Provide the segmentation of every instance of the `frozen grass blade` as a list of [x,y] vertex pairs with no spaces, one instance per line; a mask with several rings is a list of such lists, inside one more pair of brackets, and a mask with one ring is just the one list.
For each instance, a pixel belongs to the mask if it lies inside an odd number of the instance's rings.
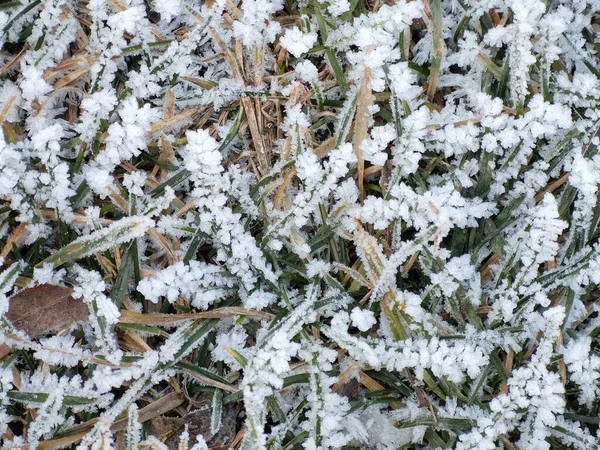
[[442,19],[441,4],[441,0],[432,0],[431,9],[431,24],[432,30],[431,30],[433,45],[433,52],[432,59],[429,70],[429,78],[427,91],[427,95],[431,101],[433,100],[437,87],[440,75],[440,71],[443,54]]
[[370,115],[369,108],[371,104],[371,70],[365,67],[358,92],[354,125],[353,147],[357,159],[358,181],[358,187],[361,201],[364,200],[365,193],[364,188],[364,177],[365,165],[361,146],[364,140],[368,135]]
[[[598,310],[600,214],[597,111],[600,104],[597,13],[570,3],[487,2],[344,0],[208,2],[194,6],[161,0],[134,2],[32,1],[0,4],[0,44],[4,62],[0,72],[0,320],[4,356],[0,368],[0,434],[5,448],[41,448],[236,448],[259,450],[398,448],[595,448],[599,391]],[[24,336],[24,324],[8,320],[22,290],[49,283],[71,291],[88,319]],[[56,316],[66,304],[61,299],[47,311]],[[177,425],[162,434],[157,423]],[[212,411],[190,413],[203,404]]]
[[39,264],[40,266],[44,263],[50,263],[57,267],[62,265],[91,255],[95,253],[104,251],[112,247],[142,236],[153,226],[153,222],[150,218],[141,216],[124,218],[116,222],[105,228],[85,236],[79,238],[60,250],[56,252]]

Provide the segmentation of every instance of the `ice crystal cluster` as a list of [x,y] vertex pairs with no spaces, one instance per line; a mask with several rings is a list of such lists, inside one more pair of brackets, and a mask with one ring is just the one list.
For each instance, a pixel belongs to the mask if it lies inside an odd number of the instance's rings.
[[[600,444],[600,242],[600,4],[599,0],[19,0],[0,3],[0,447],[8,449],[232,448],[245,450],[396,449],[594,449]],[[35,299],[46,308],[12,318],[16,302],[48,284],[63,286],[90,311],[87,320],[61,323],[61,299]],[[51,317],[58,321],[33,337],[29,324]],[[199,404],[211,411],[209,421],[191,423]]]

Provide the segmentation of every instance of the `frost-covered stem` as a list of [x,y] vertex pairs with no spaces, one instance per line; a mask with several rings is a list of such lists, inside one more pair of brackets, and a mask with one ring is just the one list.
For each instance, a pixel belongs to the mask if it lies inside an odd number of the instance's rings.
[[430,74],[428,84],[427,95],[431,101],[435,94],[440,74],[440,70],[443,53],[442,19],[441,0],[433,0],[431,14],[432,12],[432,22],[431,20],[432,30],[433,52],[430,68]]
[[[137,399],[155,384],[167,378],[170,374],[173,366],[179,362],[203,341],[206,336],[216,325],[219,320],[211,319],[210,320],[190,322],[181,326],[171,338],[174,342],[167,341],[163,346],[163,352],[168,354],[155,366],[146,368],[146,372],[127,389],[113,406],[103,413],[99,420],[90,433],[88,433],[78,447],[78,450],[85,450],[110,428],[115,419]],[[173,353],[172,345],[177,349]]]
[[361,146],[368,134],[369,123],[371,116],[369,109],[372,101],[371,88],[371,69],[365,66],[361,80],[360,86],[358,92],[354,130],[353,147],[357,159],[358,187],[361,201],[364,200],[365,193],[364,190],[364,169],[365,165],[363,156]]
[[324,403],[324,387],[322,384],[320,371],[318,368],[318,354],[314,353],[312,359],[310,375],[310,382],[311,390],[316,399],[311,411],[311,420],[313,421],[313,425],[311,433],[311,437],[313,438],[317,448],[321,447],[323,438],[322,435],[322,421],[325,410]]

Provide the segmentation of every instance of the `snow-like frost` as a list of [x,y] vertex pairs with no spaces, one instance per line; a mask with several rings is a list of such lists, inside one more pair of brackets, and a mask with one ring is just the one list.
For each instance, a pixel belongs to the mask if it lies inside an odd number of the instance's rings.
[[[597,445],[592,413],[600,395],[597,287],[600,283],[599,205],[600,161],[600,97],[597,4],[591,1],[559,2],[507,0],[455,1],[246,0],[242,1],[132,0],[5,2],[1,8],[0,157],[0,341],[23,358],[4,357],[0,369],[0,430],[5,448],[34,448],[89,419],[98,419],[78,448],[110,448],[123,440],[110,430],[117,418],[128,411],[126,445],[166,448],[155,436],[142,440],[141,409],[184,379],[187,388],[203,379],[214,392],[211,431],[219,429],[221,400],[242,396],[245,432],[241,448],[255,450],[301,445],[304,449],[428,447],[495,449],[501,446],[546,450],[554,445],[587,450]],[[89,320],[34,339],[8,320],[12,292],[49,283],[72,287],[74,299],[88,305]],[[205,449],[209,445],[184,430],[179,448]]]

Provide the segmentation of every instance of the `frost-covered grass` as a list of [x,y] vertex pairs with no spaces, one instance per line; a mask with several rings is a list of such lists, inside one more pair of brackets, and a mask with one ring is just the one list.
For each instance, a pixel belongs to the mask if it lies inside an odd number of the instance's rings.
[[[0,3],[0,309],[1,341],[10,349],[0,362],[0,431],[3,448],[167,448],[148,430],[156,416],[182,417],[205,401],[212,406],[204,437],[182,434],[179,449],[214,446],[211,436],[228,425],[234,432],[222,448],[251,449],[593,449],[599,441],[600,385],[600,289],[600,152],[600,13],[599,1],[483,0],[212,0],[205,3],[187,0],[21,0]],[[6,318],[13,293],[42,284],[64,285],[89,308],[89,319],[33,339]]]

